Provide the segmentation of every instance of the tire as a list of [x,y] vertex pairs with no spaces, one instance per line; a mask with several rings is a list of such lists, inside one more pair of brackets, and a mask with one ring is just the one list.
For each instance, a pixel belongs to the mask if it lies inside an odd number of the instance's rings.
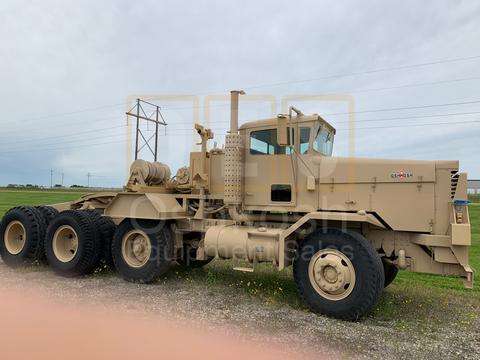
[[3,218],[0,224],[0,254],[3,260],[8,266],[15,267],[24,264],[34,263],[33,262],[42,258],[43,254],[43,247],[46,229],[46,223],[38,208],[22,206],[10,209]]
[[96,226],[100,233],[103,246],[101,259],[104,263],[110,267],[113,267],[112,246],[113,236],[116,228],[115,224],[111,218],[107,216],[102,216],[101,212],[95,211],[91,211],[93,217],[95,222]]
[[114,265],[119,274],[127,281],[139,283],[150,283],[154,281],[168,270],[172,262],[174,250],[173,241],[170,231],[161,222],[150,220],[137,220],[125,219],[117,228],[115,232],[112,244],[112,252]]
[[[37,209],[43,217],[47,229],[50,223],[55,217],[59,212],[55,208],[48,206],[35,206],[35,209]],[[44,243],[45,239],[43,239],[42,244],[42,252],[41,256],[36,260],[38,260],[43,264],[47,263],[46,262],[45,250]]]
[[177,262],[182,266],[189,269],[200,268],[207,265],[208,264],[213,260],[213,257],[206,260],[197,260],[196,257],[196,253],[197,249],[190,246],[184,246],[182,250],[182,257],[181,259],[177,259]]
[[390,262],[383,258],[382,257],[382,261],[384,272],[385,281],[384,283],[384,287],[386,287],[392,283],[396,277],[398,273],[399,270],[397,266],[396,266]]
[[383,265],[377,252],[368,240],[358,233],[349,231],[345,232],[337,229],[328,229],[327,231],[321,230],[311,233],[299,246],[293,264],[294,277],[300,296],[311,311],[344,320],[352,321],[357,320],[368,313],[377,302],[384,285],[384,278]]
[[[52,221],[47,230],[45,245],[45,250],[47,261],[51,267],[57,274],[68,277],[80,276],[92,272],[98,265],[102,249],[101,235],[96,225],[95,218],[90,211],[74,210],[69,210],[59,213]],[[72,245],[74,239],[76,242],[76,246]]]
[[41,213],[45,220],[48,228],[49,223],[55,218],[55,217],[59,212],[55,208],[48,206],[35,206],[36,209]]

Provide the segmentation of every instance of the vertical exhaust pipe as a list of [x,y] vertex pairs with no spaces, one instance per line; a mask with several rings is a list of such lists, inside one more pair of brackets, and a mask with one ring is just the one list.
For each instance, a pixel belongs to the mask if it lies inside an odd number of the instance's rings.
[[242,90],[233,90],[229,93],[231,93],[231,106],[230,127],[230,134],[234,134],[238,133],[238,125],[239,99],[239,95],[243,95],[246,93]]
[[231,107],[230,130],[225,139],[224,187],[224,203],[230,207],[235,207],[241,205],[242,201],[243,187],[243,140],[241,136],[238,132],[238,119],[239,95],[245,92],[241,90],[231,90]]
[[238,120],[239,96],[246,93],[242,90],[231,90],[231,107],[230,130],[226,136],[225,143],[224,193],[224,202],[228,207],[229,214],[233,220],[241,222],[251,221],[251,216],[246,214],[242,214],[241,210],[243,194],[244,161],[243,157],[244,149],[244,140],[238,132]]

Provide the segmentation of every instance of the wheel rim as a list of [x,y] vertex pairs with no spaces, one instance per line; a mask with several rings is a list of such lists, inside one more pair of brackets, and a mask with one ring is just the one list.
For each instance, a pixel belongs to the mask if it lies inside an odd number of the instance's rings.
[[58,228],[55,232],[53,238],[52,246],[55,257],[62,262],[66,263],[70,261],[74,258],[78,251],[78,235],[72,227],[68,225],[63,225]]
[[24,225],[19,221],[13,221],[9,223],[5,231],[4,237],[5,239],[5,246],[7,250],[10,254],[15,255],[19,254],[23,249],[25,245],[26,241],[26,231]]
[[148,261],[150,259],[152,248],[150,240],[147,234],[140,230],[134,230],[130,231],[123,237],[122,242],[122,254],[123,258],[127,264],[131,267],[135,268],[139,268],[145,265]]
[[309,278],[312,285],[317,292],[323,297],[330,300],[337,301],[344,299],[350,295],[355,285],[355,270],[351,261],[345,254],[335,249],[324,249],[317,252],[310,261],[309,266]]

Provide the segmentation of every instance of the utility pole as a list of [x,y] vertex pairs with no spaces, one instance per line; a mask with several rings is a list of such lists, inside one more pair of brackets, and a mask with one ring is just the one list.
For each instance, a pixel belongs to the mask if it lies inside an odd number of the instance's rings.
[[62,187],[64,187],[64,174],[62,171],[61,178],[62,179],[61,182]]
[[87,187],[90,187],[90,179],[92,175],[90,172],[88,173],[87,174]]
[[50,171],[50,176],[51,174],[50,179],[50,188],[53,188],[53,177],[54,171],[52,168]]

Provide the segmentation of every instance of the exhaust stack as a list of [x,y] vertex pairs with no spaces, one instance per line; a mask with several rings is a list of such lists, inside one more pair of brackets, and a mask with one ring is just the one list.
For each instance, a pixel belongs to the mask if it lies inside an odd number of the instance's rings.
[[231,210],[242,204],[243,176],[243,140],[241,136],[238,132],[238,117],[239,95],[244,94],[244,91],[240,90],[231,90],[231,107],[230,130],[225,139],[224,186],[224,202]]
[[246,93],[242,90],[233,90],[229,93],[231,93],[231,106],[230,127],[230,134],[234,134],[238,133],[238,119],[239,99],[239,95],[243,95]]

